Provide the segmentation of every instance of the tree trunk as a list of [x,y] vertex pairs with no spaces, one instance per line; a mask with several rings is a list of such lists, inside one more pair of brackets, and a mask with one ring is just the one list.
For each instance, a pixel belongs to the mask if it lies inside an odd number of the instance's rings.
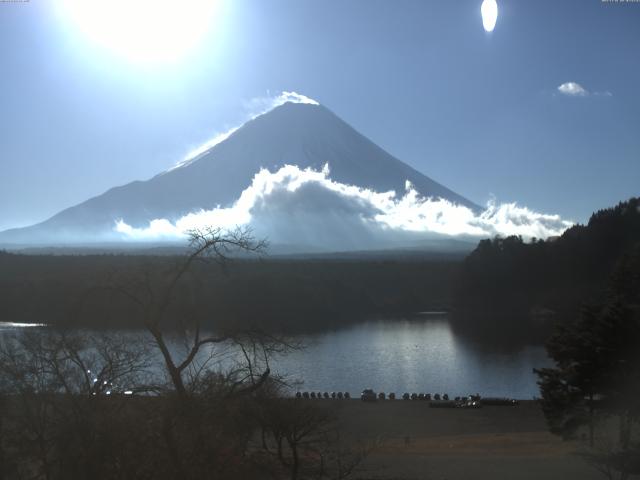
[[3,438],[3,426],[4,404],[5,402],[3,398],[0,398],[0,480],[4,480],[5,476],[5,464],[4,445]]
[[182,378],[181,373],[175,364],[161,332],[155,329],[150,329],[150,332],[156,341],[156,344],[162,353],[166,367],[176,392],[180,397],[184,397],[186,394],[186,389]]
[[175,471],[176,477],[185,478],[184,471],[177,443],[176,444],[173,428],[173,419],[175,415],[175,406],[172,405],[164,414],[162,430],[163,436]]
[[299,466],[299,459],[298,454],[297,445],[295,441],[290,441],[288,442],[292,452],[291,478],[291,480],[297,480],[298,476]]
[[628,412],[624,411],[620,416],[619,439],[620,444],[623,450],[625,450],[629,448],[631,436],[632,417]]
[[278,436],[277,441],[277,452],[278,458],[282,464],[286,464],[286,463],[283,456],[282,441],[282,437],[280,436]]
[[269,450],[269,449],[266,442],[266,434],[264,426],[261,426],[261,441],[263,449],[268,452]]
[[593,393],[589,393],[589,442],[590,448],[594,448],[594,416],[593,397]]

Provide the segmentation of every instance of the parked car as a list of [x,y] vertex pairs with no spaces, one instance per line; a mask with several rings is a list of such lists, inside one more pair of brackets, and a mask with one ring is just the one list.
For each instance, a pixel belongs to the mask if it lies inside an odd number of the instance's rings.
[[458,401],[456,403],[459,408],[472,409],[482,408],[482,403],[479,401],[474,400],[470,397],[465,398],[462,398]]
[[367,402],[365,401],[375,402],[377,399],[376,393],[371,389],[366,389],[362,391],[361,396],[361,400]]

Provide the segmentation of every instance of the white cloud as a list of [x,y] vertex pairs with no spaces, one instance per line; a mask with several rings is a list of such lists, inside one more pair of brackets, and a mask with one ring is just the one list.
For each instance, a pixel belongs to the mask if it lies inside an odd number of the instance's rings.
[[283,91],[279,95],[275,96],[257,97],[245,102],[245,107],[248,111],[252,112],[250,118],[254,118],[288,102],[293,103],[298,103],[316,105],[320,105],[317,101],[299,93]]
[[[286,103],[298,103],[316,105],[320,105],[317,101],[299,93],[283,91],[278,95],[274,97],[269,96],[265,97],[257,97],[245,102],[245,108],[250,112],[247,118],[247,121],[254,119]],[[188,165],[215,146],[228,138],[240,128],[240,125],[223,132],[215,134],[212,138],[199,146],[193,149],[181,160],[168,170],[169,171]]]
[[380,192],[332,181],[327,165],[321,172],[287,165],[275,172],[263,170],[256,174],[251,184],[232,206],[191,213],[173,222],[166,219],[155,219],[145,228],[134,228],[122,220],[116,223],[115,230],[127,240],[172,240],[184,238],[189,229],[212,226],[228,229],[238,226],[251,226],[258,237],[268,237],[272,243],[312,245],[326,249],[360,249],[406,245],[429,238],[458,237],[478,238],[499,235],[521,235],[526,238],[536,237],[541,238],[558,235],[573,224],[557,216],[539,213],[513,203],[501,204],[490,202],[482,213],[476,214],[470,209],[442,199],[424,198],[408,182],[404,193],[397,195],[394,191]]
[[579,84],[575,82],[565,82],[556,89],[561,93],[568,96],[588,96],[589,92],[585,88]]
[[588,90],[578,83],[574,82],[566,82],[556,88],[562,95],[574,97],[586,97],[590,96],[601,97],[612,97],[613,93],[607,90],[603,91],[590,91]]

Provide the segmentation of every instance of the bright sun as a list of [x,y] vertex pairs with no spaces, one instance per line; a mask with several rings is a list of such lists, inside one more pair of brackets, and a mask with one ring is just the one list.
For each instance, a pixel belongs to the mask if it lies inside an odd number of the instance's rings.
[[218,0],[61,0],[60,4],[66,17],[92,42],[130,61],[137,63],[167,63],[177,61],[185,55],[201,41],[207,32],[212,19],[217,9]]
[[481,6],[481,13],[483,22],[483,26],[486,32],[492,32],[495,27],[498,15],[498,8],[497,4],[495,0],[484,0]]

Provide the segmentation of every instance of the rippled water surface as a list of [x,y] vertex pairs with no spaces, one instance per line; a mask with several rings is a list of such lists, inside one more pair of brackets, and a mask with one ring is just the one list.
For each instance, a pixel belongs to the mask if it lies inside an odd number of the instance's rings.
[[446,392],[452,395],[479,393],[486,396],[507,396],[526,400],[539,395],[532,369],[550,365],[543,346],[528,346],[505,352],[493,351],[475,346],[472,342],[455,336],[445,318],[424,321],[402,320],[368,322],[347,329],[304,337],[309,346],[303,351],[293,353],[277,361],[274,369],[305,381],[300,390],[327,391],[349,391],[353,394],[365,388],[388,392]]
[[[275,359],[271,365],[274,372],[284,375],[290,380],[298,380],[303,382],[298,389],[312,391],[349,391],[353,396],[365,388],[386,392],[447,393],[452,396],[479,393],[485,396],[503,396],[528,399],[539,395],[533,368],[551,365],[542,346],[528,346],[501,351],[480,346],[472,341],[455,335],[445,316],[439,315],[428,319],[398,319],[369,322],[334,331],[299,337],[307,348]],[[129,333],[132,343],[148,342],[148,335],[140,333]],[[0,331],[23,329],[25,325],[0,323]],[[223,355],[216,367],[223,368],[226,361]]]

